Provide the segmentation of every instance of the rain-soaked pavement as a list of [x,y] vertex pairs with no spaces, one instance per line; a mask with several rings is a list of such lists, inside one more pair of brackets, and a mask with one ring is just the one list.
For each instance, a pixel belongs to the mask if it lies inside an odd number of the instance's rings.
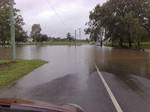
[[[113,93],[124,112],[149,112],[150,108],[150,59],[150,52],[142,52],[130,50],[125,50],[108,48],[104,47],[103,48],[92,46],[80,46],[76,47],[64,46],[25,46],[23,47],[17,47],[17,57],[21,59],[43,59],[48,61],[49,63],[33,71],[33,72],[19,80],[13,85],[9,87],[0,90],[0,97],[5,98],[3,97],[17,98],[30,99],[44,101],[56,104],[62,104],[73,103],[77,104],[81,106],[88,112],[116,112],[115,108],[104,86],[97,73],[95,68],[95,64],[97,64],[100,70],[106,81],[110,87]],[[0,49],[3,53],[3,56],[7,57],[9,54],[9,49]],[[4,51],[6,52],[4,55]]]

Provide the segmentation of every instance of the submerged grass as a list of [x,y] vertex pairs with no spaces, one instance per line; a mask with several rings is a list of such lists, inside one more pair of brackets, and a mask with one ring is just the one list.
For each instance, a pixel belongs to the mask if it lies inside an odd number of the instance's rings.
[[[141,48],[144,49],[150,49],[150,41],[146,42],[141,42]],[[113,47],[120,48],[118,44],[119,43],[114,43],[114,46]],[[104,46],[112,47],[112,45],[111,43],[107,44]],[[128,43],[124,43],[124,45],[128,46]],[[132,45],[135,49],[135,44],[133,44]]]
[[150,49],[150,42],[142,42],[142,48],[149,49]]
[[41,60],[18,60],[14,62],[8,61],[0,61],[0,87],[5,86],[7,86],[11,84],[20,78],[26,75],[35,69],[48,62]]
[[0,65],[5,64],[7,64],[11,62],[7,60],[6,60],[0,60]]

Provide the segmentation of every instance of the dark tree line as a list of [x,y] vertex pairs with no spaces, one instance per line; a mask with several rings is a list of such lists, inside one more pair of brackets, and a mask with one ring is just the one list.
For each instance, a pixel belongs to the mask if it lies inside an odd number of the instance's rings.
[[[0,44],[5,45],[5,44],[9,44],[10,42],[10,0],[0,0]],[[16,32],[16,41],[19,42],[25,42],[27,39],[27,33],[23,30],[23,26],[24,24],[22,16],[18,13],[21,11],[15,8],[14,9],[15,20],[16,24],[15,22]]]
[[102,5],[97,5],[94,9],[94,10],[90,12],[89,20],[91,20],[87,23],[88,27],[86,30],[85,30],[87,34],[90,34],[90,38],[95,41],[99,40],[101,38],[102,41],[102,33],[103,34],[105,34],[105,39],[103,39],[104,40],[109,40],[113,43],[111,44],[117,44],[121,47],[127,46],[130,48],[134,46],[134,47],[139,48],[141,47],[141,42],[146,40],[150,40],[149,33],[150,35],[150,1],[148,0],[110,0],[108,1]]
[[72,36],[70,32],[68,32],[66,38],[66,40],[73,41],[75,40],[73,36]]
[[40,25],[41,24],[33,24],[32,26],[32,30],[30,36],[33,40],[35,42],[42,42],[47,41],[51,38],[47,36],[49,35],[43,34],[41,33],[42,29]]

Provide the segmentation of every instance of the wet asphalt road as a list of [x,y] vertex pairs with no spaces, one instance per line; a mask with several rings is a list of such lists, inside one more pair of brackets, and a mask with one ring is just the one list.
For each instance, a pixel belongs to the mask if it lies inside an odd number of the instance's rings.
[[9,87],[1,89],[0,93],[0,97],[4,98],[4,97],[29,99],[36,100],[44,101],[60,105],[63,104],[73,103],[77,104],[81,106],[88,112],[116,112],[115,108],[104,86],[97,73],[94,65],[97,64],[104,77],[106,81],[110,87],[113,93],[124,112],[149,112],[150,108],[150,83],[149,76],[150,72],[149,53],[147,52],[142,52],[127,50],[112,49],[108,48],[103,48],[91,46],[70,47],[58,46],[26,46],[17,49],[17,54],[18,58],[25,59],[44,59],[50,62],[49,63],[39,68],[23,78],[18,81],[13,85]]
[[103,75],[105,79],[108,83],[117,100],[121,107],[124,112],[149,112],[150,108],[150,91],[150,81],[149,79],[136,76],[131,76],[129,77],[131,78],[122,80],[122,78],[117,77],[113,74],[111,74],[103,72]]

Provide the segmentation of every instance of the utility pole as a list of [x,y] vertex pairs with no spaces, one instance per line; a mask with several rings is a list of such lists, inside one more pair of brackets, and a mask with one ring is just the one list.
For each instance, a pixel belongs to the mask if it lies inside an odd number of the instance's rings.
[[14,9],[13,4],[14,6],[14,0],[10,0],[10,30],[11,40],[12,54],[12,58],[14,62],[16,59],[16,48],[15,35],[15,22],[14,13]]
[[75,30],[75,46],[76,48],[76,44],[77,34],[77,30]]
[[79,28],[79,39],[83,38],[81,36],[81,28]]

